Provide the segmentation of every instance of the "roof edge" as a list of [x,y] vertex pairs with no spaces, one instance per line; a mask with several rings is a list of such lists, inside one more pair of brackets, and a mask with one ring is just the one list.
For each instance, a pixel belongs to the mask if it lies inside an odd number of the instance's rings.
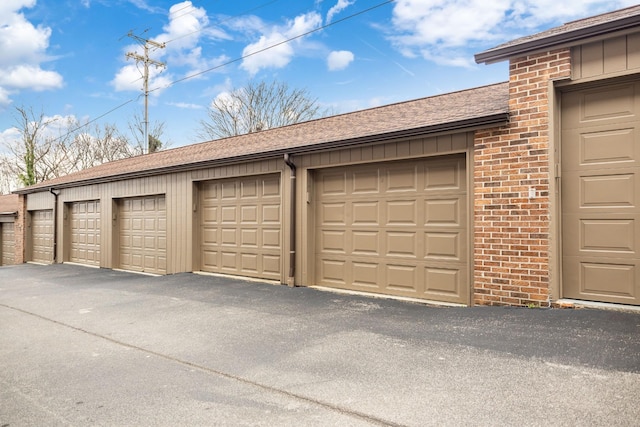
[[501,48],[497,47],[474,55],[475,62],[479,64],[481,63],[490,64],[502,61],[534,51],[557,47],[561,45],[573,45],[580,41],[588,38],[600,36],[615,32],[626,30],[637,26],[640,22],[640,14],[631,16],[589,27],[582,28],[571,31],[550,36]]
[[391,140],[461,130],[469,130],[480,129],[507,123],[509,119],[508,111],[495,114],[457,121],[406,130],[330,142],[305,146],[286,148],[245,155],[184,164],[148,170],[132,172],[69,182],[58,185],[52,184],[26,188],[13,191],[17,194],[30,194],[57,189],[71,188],[81,185],[89,185],[100,184],[120,180],[139,178],[154,176],[164,173],[174,173],[240,162],[279,158],[285,153],[293,155],[307,154],[325,150],[345,148],[368,143],[382,143]]

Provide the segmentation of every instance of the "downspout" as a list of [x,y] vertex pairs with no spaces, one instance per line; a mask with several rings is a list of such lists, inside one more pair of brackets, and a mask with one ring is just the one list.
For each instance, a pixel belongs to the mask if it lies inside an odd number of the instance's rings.
[[284,157],[284,162],[289,167],[291,172],[290,197],[290,230],[289,234],[290,238],[289,244],[290,250],[289,267],[289,275],[287,283],[290,287],[295,286],[296,251],[296,166],[291,160],[291,156],[285,152]]
[[53,219],[53,263],[55,264],[57,261],[57,216],[58,208],[57,210],[58,201],[58,197],[60,193],[59,191],[56,193],[53,188],[49,188],[49,192],[54,196]]

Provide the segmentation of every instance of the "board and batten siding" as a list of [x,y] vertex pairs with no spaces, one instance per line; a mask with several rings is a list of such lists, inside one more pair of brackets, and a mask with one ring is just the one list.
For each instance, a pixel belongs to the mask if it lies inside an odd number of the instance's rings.
[[571,77],[574,82],[585,80],[599,79],[604,77],[615,76],[640,72],[640,34],[630,34],[584,44],[572,48],[572,75]]
[[[166,199],[167,225],[167,274],[193,271],[198,252],[197,225],[197,198],[195,182],[212,179],[246,176],[246,175],[281,172],[285,163],[279,159],[273,159],[174,173],[170,173],[154,176],[87,185],[69,188],[55,189],[58,194],[58,220],[56,225],[58,260],[63,261],[64,251],[70,244],[69,235],[66,231],[69,226],[67,209],[75,202],[96,200],[100,202],[101,209],[100,226],[101,233],[100,246],[100,266],[104,268],[117,268],[117,253],[119,246],[117,231],[117,201],[122,199],[155,195],[164,195]],[[47,190],[27,195],[27,210],[53,209],[55,197]]]

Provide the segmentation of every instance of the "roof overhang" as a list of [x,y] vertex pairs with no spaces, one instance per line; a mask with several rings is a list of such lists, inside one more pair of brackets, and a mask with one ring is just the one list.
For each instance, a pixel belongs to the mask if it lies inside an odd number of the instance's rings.
[[505,111],[489,115],[457,121],[386,133],[341,140],[294,147],[288,147],[262,152],[209,160],[202,162],[194,162],[154,169],[144,170],[108,176],[104,176],[77,181],[67,182],[52,186],[48,185],[29,187],[14,191],[18,194],[29,194],[58,189],[71,188],[83,185],[91,185],[137,178],[156,176],[161,174],[181,172],[250,161],[257,161],[282,157],[285,153],[291,155],[309,154],[322,151],[353,147],[357,145],[383,143],[394,140],[437,134],[470,131],[503,125],[509,122],[509,111]]
[[520,43],[509,44],[503,47],[497,47],[474,55],[476,63],[481,63],[490,64],[510,59],[510,58],[523,56],[532,52],[557,48],[563,46],[567,47],[577,45],[583,43],[587,39],[606,36],[615,33],[617,34],[635,28],[640,31],[637,27],[640,26],[640,15],[633,15],[631,16],[592,26],[577,29],[572,31],[562,32]]

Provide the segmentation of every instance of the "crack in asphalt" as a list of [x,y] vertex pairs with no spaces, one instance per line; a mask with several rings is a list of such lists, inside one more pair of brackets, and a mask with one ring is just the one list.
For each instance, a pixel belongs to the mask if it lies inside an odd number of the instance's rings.
[[406,427],[406,426],[386,420],[352,409],[278,388],[225,372],[201,365],[169,355],[128,343],[94,332],[59,321],[54,319],[16,307],[0,303],[0,307],[12,310],[73,330],[107,341],[120,346],[136,350],[160,358],[211,374],[235,381],[261,389],[268,392],[276,394],[324,408],[344,415],[363,420],[376,425],[394,427]]

